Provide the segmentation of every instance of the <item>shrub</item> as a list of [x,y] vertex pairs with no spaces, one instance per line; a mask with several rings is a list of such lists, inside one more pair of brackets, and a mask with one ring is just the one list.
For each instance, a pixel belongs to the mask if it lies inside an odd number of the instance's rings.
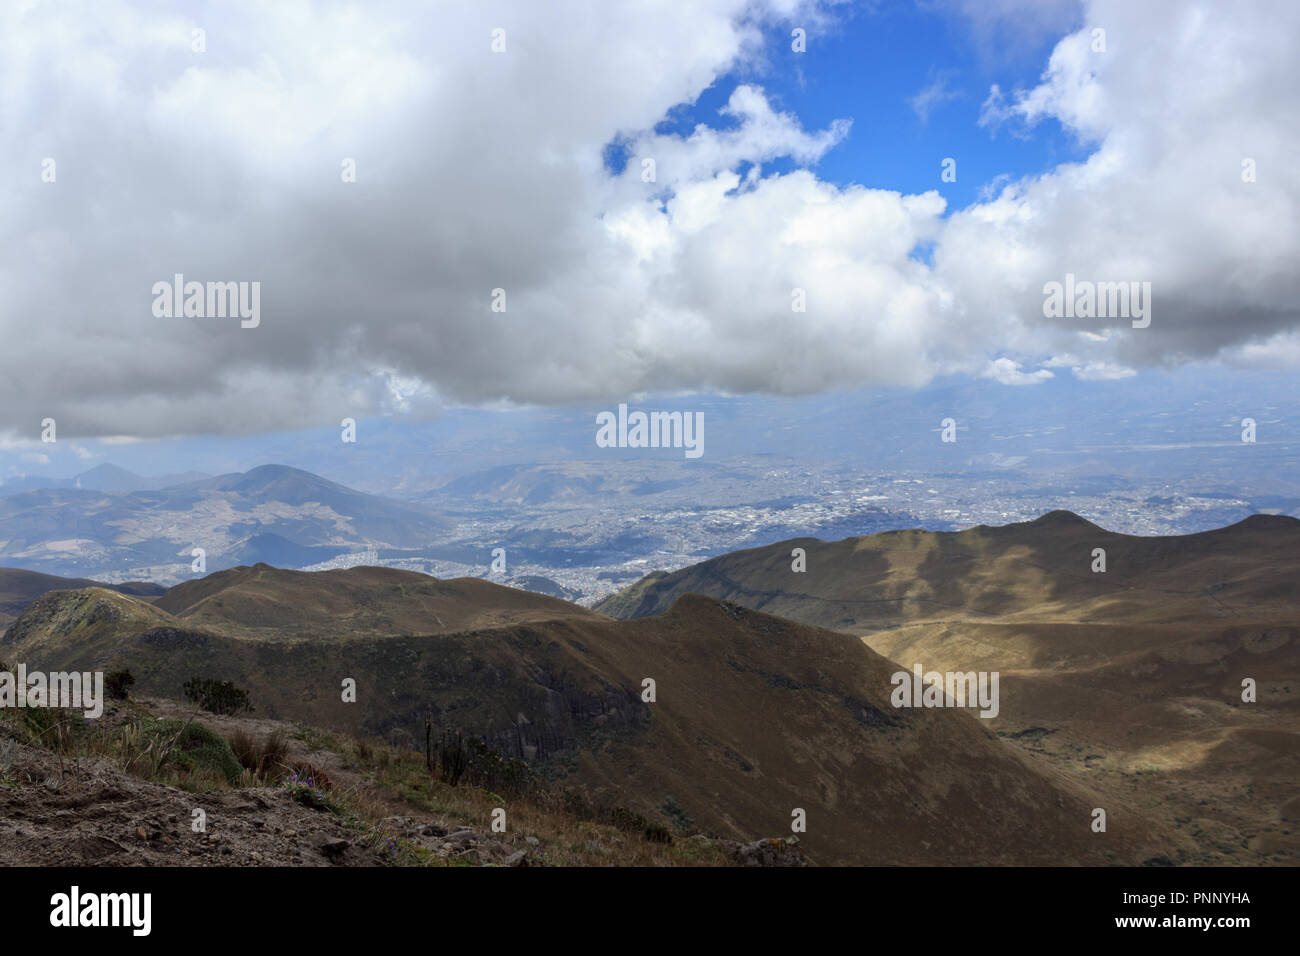
[[455,735],[454,741],[444,730],[439,750],[439,763],[443,780],[453,787],[457,786],[468,766],[469,755],[460,732]]
[[230,716],[243,712],[251,712],[253,708],[248,700],[248,691],[236,687],[231,681],[219,681],[209,678],[200,678],[196,676],[192,678],[182,686],[186,700],[199,706],[213,713]]
[[130,687],[135,684],[135,679],[129,670],[111,671],[105,675],[105,693],[109,699],[123,701],[127,699]]
[[612,805],[592,797],[580,790],[565,789],[550,792],[548,802],[562,812],[585,820],[613,826],[623,832],[638,834],[649,843],[673,844],[673,837],[666,827],[652,822],[640,813],[620,805]]
[[683,808],[678,804],[673,797],[669,796],[661,808],[663,812],[678,829],[689,830],[693,828],[693,821]]
[[456,786],[463,780],[473,787],[495,791],[514,796],[527,795],[537,790],[537,781],[526,762],[507,758],[480,739],[465,740],[458,731],[454,737],[443,731],[437,757],[442,779],[451,786]]
[[232,786],[240,784],[243,768],[227,741],[211,730],[193,722],[169,719],[149,722],[144,728],[145,746],[152,745],[152,752],[159,754],[158,766],[172,764],[189,773],[208,772],[219,776]]
[[468,746],[468,763],[466,774],[471,784],[477,787],[515,796],[525,795],[535,789],[532,772],[527,763],[521,760],[507,758],[481,740],[475,739]]

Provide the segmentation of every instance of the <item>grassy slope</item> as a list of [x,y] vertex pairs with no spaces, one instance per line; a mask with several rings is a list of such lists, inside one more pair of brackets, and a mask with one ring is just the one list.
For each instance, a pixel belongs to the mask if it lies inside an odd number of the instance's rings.
[[0,568],[0,626],[6,625],[18,616],[36,599],[49,591],[75,589],[89,587],[101,587],[118,592],[137,595],[148,598],[162,594],[165,589],[148,582],[133,582],[117,585],[110,585],[87,579],[67,578],[18,568]]
[[175,586],[155,602],[158,607],[182,619],[187,626],[238,637],[271,641],[309,638],[316,640],[419,634],[450,633],[566,616],[590,616],[592,612],[561,600],[473,578],[440,580],[418,573],[378,566],[312,573],[278,569],[260,564],[230,569]]
[[[889,675],[896,668],[855,639],[699,598],[686,598],[662,617],[621,623],[586,612],[474,631],[420,636],[354,637],[346,641],[261,640],[194,628],[192,619],[141,602],[104,611],[104,593],[67,591],[34,608],[10,630],[0,651],[33,667],[130,667],[142,692],[173,696],[191,674],[229,679],[250,689],[257,712],[416,745],[428,712],[437,726],[486,735],[503,752],[542,760],[548,768],[668,821],[684,815],[714,833],[746,839],[787,830],[794,807],[808,811],[807,851],[818,862],[1138,862],[1169,850],[1166,838],[1121,800],[1110,805],[1111,832],[1091,834],[1088,811],[1098,803],[1085,787],[1029,763],[970,714],[948,710],[898,711],[889,706]],[[338,689],[344,676],[357,680],[358,703],[343,703]],[[648,705],[639,696],[644,677],[657,681],[659,699]],[[383,598],[344,572],[374,603]],[[210,595],[187,607],[217,608]]]
[[[1258,515],[1228,528],[1189,536],[1141,538],[1110,533],[1067,513],[1056,512],[1030,523],[949,533],[891,532],[830,543],[806,539],[735,553],[634,585],[596,609],[622,617],[656,613],[685,593],[698,592],[860,636],[879,653],[909,668],[916,662],[928,670],[998,670],[1002,675],[1002,712],[991,726],[1082,781],[1152,810],[1194,838],[1212,861],[1300,862],[1300,836],[1291,825],[1300,778],[1300,633],[1295,612],[1300,568],[1300,521]],[[1241,681],[1248,676],[1259,683],[1259,703],[1241,703]],[[791,548],[807,549],[807,573],[791,572]],[[1091,572],[1093,548],[1106,549],[1107,572]]]
[[[94,724],[58,711],[0,711],[0,822],[7,835],[0,843],[0,865],[371,865],[458,866],[488,864],[567,865],[734,866],[736,846],[679,831],[670,842],[643,831],[626,813],[613,824],[552,799],[541,793],[507,798],[464,782],[454,787],[426,768],[422,755],[345,735],[262,719],[201,714],[170,700],[149,699],[110,704],[103,719]],[[509,821],[505,833],[491,831],[492,812],[506,807]],[[191,827],[191,809],[204,807],[208,830],[197,834]],[[314,775],[312,789],[294,783],[293,773]],[[470,839],[448,843],[447,834],[470,830]],[[345,844],[343,852],[323,852],[322,844]]]

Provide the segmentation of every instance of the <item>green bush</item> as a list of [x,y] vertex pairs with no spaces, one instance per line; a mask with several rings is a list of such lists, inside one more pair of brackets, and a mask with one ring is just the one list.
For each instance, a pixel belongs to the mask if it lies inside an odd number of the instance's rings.
[[228,742],[218,734],[196,723],[170,719],[148,722],[144,734],[164,756],[164,763],[174,763],[186,772],[208,771],[223,777],[230,785],[237,786],[240,782],[243,768]]
[[444,731],[441,736],[441,744],[438,750],[438,760],[443,780],[455,787],[463,780],[472,787],[494,791],[513,796],[525,796],[538,790],[538,783],[526,762],[505,757],[481,739],[474,738],[466,739],[458,732],[453,736]]
[[109,672],[105,677],[105,691],[107,698],[122,701],[127,699],[130,687],[135,684],[135,679],[128,669]]
[[230,716],[254,710],[248,699],[248,691],[236,687],[231,681],[220,681],[210,678],[200,678],[196,676],[192,678],[183,685],[185,699],[213,713]]
[[469,761],[469,752],[459,731],[453,739],[444,731],[442,735],[441,744],[439,751],[439,763],[443,780],[453,787],[457,786],[468,767]]

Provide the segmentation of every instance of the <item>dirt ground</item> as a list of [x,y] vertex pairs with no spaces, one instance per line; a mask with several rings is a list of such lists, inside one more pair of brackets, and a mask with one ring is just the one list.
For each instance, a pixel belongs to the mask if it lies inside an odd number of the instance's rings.
[[[457,858],[466,863],[519,865],[527,860],[528,842],[477,831],[429,815],[397,815],[383,821],[383,832],[369,833],[347,826],[337,814],[301,804],[283,787],[220,790],[199,794],[143,780],[102,761],[60,759],[56,754],[11,740],[5,742],[7,770],[0,791],[0,866],[93,865],[368,866],[390,862],[389,837],[395,836],[440,856]],[[289,760],[303,760],[326,771],[336,787],[358,781],[332,752],[312,749],[299,739],[289,739]],[[225,717],[204,713],[198,721],[226,737],[238,727],[260,736],[285,725],[244,717]],[[139,702],[159,717],[193,717],[194,712],[172,701],[143,700]],[[205,828],[195,832],[196,811],[203,811]]]

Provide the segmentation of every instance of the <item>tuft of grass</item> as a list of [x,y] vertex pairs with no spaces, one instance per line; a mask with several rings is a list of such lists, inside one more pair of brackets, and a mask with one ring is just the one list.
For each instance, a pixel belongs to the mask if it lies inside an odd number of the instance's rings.
[[51,708],[26,708],[18,712],[17,728],[20,735],[25,736],[29,742],[61,756],[78,756],[80,742],[85,735],[86,721],[80,712]]
[[282,779],[288,769],[287,762],[289,750],[287,738],[283,731],[277,729],[259,737],[242,729],[237,729],[230,734],[228,741],[232,751],[242,767],[249,771],[252,781],[268,783]]
[[312,750],[325,750],[341,754],[342,749],[337,735],[331,732],[312,727],[298,726],[293,732],[292,737],[306,744]]

